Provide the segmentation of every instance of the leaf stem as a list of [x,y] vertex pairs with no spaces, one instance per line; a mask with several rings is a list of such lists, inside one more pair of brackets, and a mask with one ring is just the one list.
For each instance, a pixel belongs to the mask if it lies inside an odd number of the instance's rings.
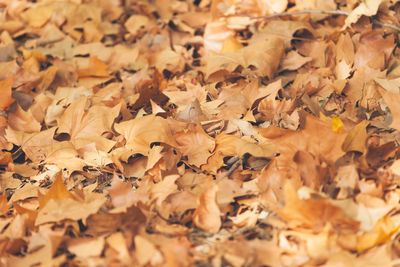
[[345,11],[337,10],[310,10],[306,9],[304,10],[291,12],[287,12],[272,14],[273,15],[264,16],[250,17],[253,19],[268,19],[272,18],[281,17],[291,16],[305,14],[320,14],[339,15],[347,16],[351,13]]

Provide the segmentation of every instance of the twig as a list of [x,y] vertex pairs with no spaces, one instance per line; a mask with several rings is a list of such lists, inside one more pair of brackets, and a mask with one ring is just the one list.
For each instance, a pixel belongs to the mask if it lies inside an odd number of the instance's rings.
[[228,171],[224,176],[225,177],[229,178],[233,173],[242,163],[242,159],[241,159],[237,157],[236,161],[232,164]]
[[305,10],[290,12],[286,12],[274,14],[266,16],[264,16],[250,17],[253,19],[268,19],[272,18],[281,17],[291,16],[305,14],[320,14],[339,15],[347,16],[351,13],[345,11],[337,10],[311,10],[305,9]]
[[[349,16],[350,14],[349,12],[338,10],[311,10],[305,9],[305,10],[290,12],[286,12],[274,14],[266,16],[262,16],[250,17],[252,19],[269,19],[273,18],[291,16],[305,14],[321,14],[334,15]],[[394,24],[390,24],[384,23],[380,21],[377,19],[372,18],[372,22],[382,27],[390,28],[392,29],[400,32],[400,27]]]
[[382,27],[385,27],[393,29],[397,31],[400,31],[400,27],[394,24],[392,24],[384,23],[378,20],[374,19],[373,22],[374,23]]

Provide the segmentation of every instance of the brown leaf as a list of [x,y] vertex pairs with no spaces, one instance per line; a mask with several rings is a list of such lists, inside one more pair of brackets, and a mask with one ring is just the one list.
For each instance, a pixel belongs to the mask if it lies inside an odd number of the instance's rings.
[[284,47],[282,39],[278,38],[273,38],[266,41],[262,41],[248,46],[235,52],[218,54],[216,53],[211,54],[208,58],[205,73],[207,78],[214,73],[221,70],[225,70],[232,73],[239,65],[245,68],[252,66],[256,68],[255,73],[260,76],[267,76],[271,79],[274,76],[279,64],[284,51]]
[[366,121],[362,121],[351,129],[349,133],[347,135],[342,145],[342,149],[346,152],[351,151],[357,151],[363,153],[364,153],[366,148],[367,132],[366,128],[368,124],[368,122]]
[[204,131],[198,124],[196,127],[191,130],[179,133],[175,135],[176,141],[179,146],[178,147],[182,154],[188,156],[188,163],[200,167],[201,165],[206,163],[212,152],[215,146],[214,140],[208,135]]
[[390,127],[400,131],[400,107],[399,103],[400,99],[400,95],[398,93],[394,93],[387,91],[383,89],[379,89],[380,94],[381,92],[382,97],[389,108],[392,116],[392,121],[390,125]]

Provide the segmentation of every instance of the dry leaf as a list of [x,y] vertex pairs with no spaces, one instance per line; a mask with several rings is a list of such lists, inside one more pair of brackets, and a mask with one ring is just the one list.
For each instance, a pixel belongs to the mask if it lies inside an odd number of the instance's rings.
[[4,110],[8,109],[10,105],[14,102],[14,99],[12,97],[12,87],[14,76],[12,75],[7,78],[7,79],[0,81],[0,93],[2,97],[1,96],[0,103],[0,110]]
[[213,233],[217,233],[221,226],[220,210],[217,203],[217,196],[218,186],[213,182],[208,189],[199,196],[199,205],[195,211],[193,215],[193,220],[196,226],[208,232]]
[[365,152],[366,141],[368,136],[367,135],[366,126],[367,128],[368,122],[366,121],[362,121],[351,129],[343,143],[342,146],[343,151],[347,152],[350,151],[357,151],[363,153]]
[[126,141],[126,147],[132,151],[132,154],[136,153],[140,153],[147,156],[150,150],[150,145],[155,142],[159,142],[171,145],[176,147],[176,144],[172,137],[171,131],[168,124],[166,120],[160,117],[152,115],[148,115],[140,118],[138,118],[120,123],[114,125],[116,131],[124,137]]
[[316,231],[321,231],[327,223],[331,223],[333,227],[338,229],[340,231],[353,233],[358,231],[360,223],[345,216],[343,210],[323,200],[316,200],[310,199],[302,200],[298,198],[297,193],[290,181],[285,184],[285,204],[284,208],[277,210],[278,214],[285,220],[286,220],[291,227],[307,228]]

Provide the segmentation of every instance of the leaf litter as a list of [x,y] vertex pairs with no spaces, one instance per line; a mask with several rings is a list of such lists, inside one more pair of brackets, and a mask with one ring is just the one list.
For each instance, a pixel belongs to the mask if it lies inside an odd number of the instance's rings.
[[0,266],[397,266],[400,253],[400,164],[399,141],[400,136],[398,24],[397,15],[400,11],[397,1],[374,0],[360,1],[229,1],[225,0],[177,1],[121,1],[117,0],[33,1],[0,0]]

